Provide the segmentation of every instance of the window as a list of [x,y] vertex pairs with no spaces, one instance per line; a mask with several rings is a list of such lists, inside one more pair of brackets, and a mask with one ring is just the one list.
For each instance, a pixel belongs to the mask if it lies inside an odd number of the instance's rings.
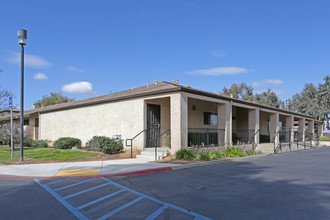
[[204,125],[217,125],[218,121],[218,117],[217,113],[205,112],[204,113]]
[[29,125],[29,119],[25,119],[24,121],[24,125]]

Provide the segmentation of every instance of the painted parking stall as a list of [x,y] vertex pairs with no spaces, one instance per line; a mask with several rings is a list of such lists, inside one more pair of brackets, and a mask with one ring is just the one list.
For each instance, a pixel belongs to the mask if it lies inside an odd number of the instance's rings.
[[68,178],[57,180],[41,180],[37,178],[33,180],[46,190],[63,205],[74,215],[80,219],[111,219],[113,218],[120,219],[124,218],[129,219],[153,219],[173,217],[177,219],[211,219],[194,212],[160,200],[136,191],[112,181],[104,177],[99,177],[97,178],[86,178],[84,179]]

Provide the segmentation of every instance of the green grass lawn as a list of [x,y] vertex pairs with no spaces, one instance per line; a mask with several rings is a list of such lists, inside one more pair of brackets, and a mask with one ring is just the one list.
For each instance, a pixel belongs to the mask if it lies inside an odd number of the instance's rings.
[[[48,162],[70,161],[89,160],[96,159],[103,154],[98,153],[86,152],[82,151],[70,150],[59,150],[51,148],[44,148],[24,147],[24,163]],[[20,147],[15,147],[14,153],[14,157],[15,158],[11,159],[11,153],[8,147],[0,147],[0,164],[15,164],[20,162]]]
[[319,141],[330,141],[330,138],[326,137],[321,137],[320,136]]

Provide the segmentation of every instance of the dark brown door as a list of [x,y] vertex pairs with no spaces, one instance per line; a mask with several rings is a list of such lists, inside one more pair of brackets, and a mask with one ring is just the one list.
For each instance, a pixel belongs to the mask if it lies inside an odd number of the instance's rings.
[[147,104],[147,146],[145,147],[159,147],[160,145],[159,141],[160,142],[159,138],[160,134],[160,106],[158,105]]
[[39,140],[39,118],[36,118],[35,121],[35,140]]

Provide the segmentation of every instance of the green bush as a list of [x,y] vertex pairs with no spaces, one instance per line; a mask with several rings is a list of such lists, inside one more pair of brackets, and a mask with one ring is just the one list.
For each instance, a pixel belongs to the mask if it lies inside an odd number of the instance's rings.
[[105,136],[94,136],[93,138],[86,143],[86,147],[85,148],[86,150],[95,151],[101,151],[107,154],[111,154],[120,153],[123,149],[121,142],[118,142],[113,139],[110,138]]
[[217,159],[222,157],[223,155],[219,152],[215,151],[215,152],[208,153],[210,154],[210,159]]
[[177,151],[175,155],[176,157],[176,159],[183,160],[193,160],[195,157],[193,151],[186,149],[182,149],[178,151]]
[[211,159],[210,154],[210,153],[203,152],[199,152],[197,159],[206,160],[204,161],[209,161]]
[[28,139],[24,139],[23,142],[23,146],[26,147],[33,147],[33,146],[36,142],[36,141],[30,138]]
[[72,147],[81,147],[81,140],[76,138],[68,137],[62,137],[55,141],[54,146],[52,146],[56,149],[72,149]]
[[48,146],[48,142],[47,141],[39,140],[41,141],[37,141],[31,146],[34,147],[47,148]]
[[244,156],[244,152],[241,149],[233,147],[228,147],[225,152],[225,156],[228,157],[242,157]]
[[258,153],[254,150],[246,150],[245,153],[247,155],[255,155]]

